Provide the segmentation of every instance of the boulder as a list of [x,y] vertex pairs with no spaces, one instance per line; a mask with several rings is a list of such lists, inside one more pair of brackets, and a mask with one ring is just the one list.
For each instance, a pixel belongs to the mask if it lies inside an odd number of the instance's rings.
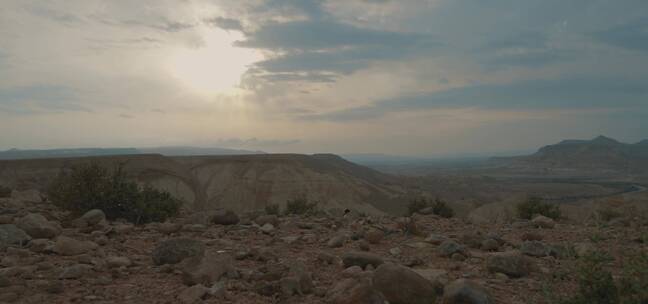
[[328,298],[328,302],[332,304],[356,304],[360,303],[365,304],[385,304],[385,299],[383,295],[373,287],[372,283],[370,278],[349,278],[338,282],[327,292],[326,297]]
[[69,237],[63,236],[59,236],[56,240],[53,247],[53,251],[60,255],[67,256],[71,256],[83,254],[95,249],[99,247],[96,243],[89,241],[82,241],[74,239]]
[[384,237],[384,232],[377,229],[372,229],[368,231],[367,231],[364,236],[365,240],[371,244],[377,244],[381,242],[381,241]]
[[232,256],[225,254],[210,253],[203,256],[195,256],[182,261],[179,267],[182,272],[182,279],[184,284],[190,286],[198,284],[202,284],[208,286],[216,282],[223,276],[229,272],[234,272]]
[[5,248],[9,246],[23,246],[27,244],[32,238],[24,231],[16,226],[12,224],[4,224],[0,226],[0,248]]
[[24,231],[33,238],[53,238],[57,236],[61,233],[61,229],[58,223],[53,222],[49,221],[43,216],[39,214],[35,213],[30,213],[16,221],[16,226]]
[[101,210],[98,209],[94,209],[87,212],[83,215],[81,216],[79,220],[80,220],[89,226],[93,226],[105,221],[106,217],[105,213]]
[[193,304],[202,302],[202,298],[208,295],[209,289],[202,285],[198,284],[187,288],[178,294],[177,299],[180,303],[187,304]]
[[199,256],[203,255],[205,251],[205,246],[201,241],[185,238],[175,238],[159,242],[152,253],[152,258],[155,265],[172,264],[176,264],[187,258]]
[[526,276],[532,271],[533,265],[529,259],[516,251],[507,251],[509,252],[494,253],[487,257],[486,262],[486,268],[491,272],[498,273],[502,273],[515,278]]
[[535,227],[549,229],[554,228],[555,224],[554,220],[545,216],[539,215],[535,217],[534,217],[531,222]]
[[110,268],[128,267],[132,265],[132,261],[127,257],[113,256],[109,256],[111,257],[106,258],[106,265]]
[[162,233],[163,234],[170,234],[178,232],[182,227],[182,225],[175,223],[167,222],[166,222],[159,224],[157,227],[158,232]]
[[273,224],[269,223],[266,223],[259,228],[264,234],[270,234],[275,231],[275,226]]
[[431,282],[437,294],[442,294],[445,285],[448,281],[447,271],[439,269],[412,269],[417,273]]
[[447,304],[490,304],[495,303],[490,294],[483,288],[476,283],[465,279],[460,279],[451,283],[444,288],[442,303]]
[[254,222],[260,226],[264,226],[266,224],[271,224],[276,227],[279,225],[279,220],[277,216],[275,215],[261,215],[254,219]]
[[338,236],[334,236],[327,242],[327,246],[330,248],[338,248],[343,246],[346,240],[346,236],[342,235],[336,235]]
[[486,239],[481,243],[481,249],[485,251],[496,251],[498,250],[500,245],[498,241],[494,239],[490,238]]
[[438,252],[440,256],[447,257],[451,257],[453,254],[458,253],[463,254],[464,250],[465,252],[465,247],[452,240],[446,240],[441,243],[438,248]]
[[237,214],[230,210],[219,210],[210,215],[210,222],[214,224],[225,225],[233,225],[238,224],[240,220]]
[[368,265],[372,265],[373,267],[377,267],[384,263],[383,259],[379,256],[371,253],[365,252],[351,252],[345,253],[342,257],[342,261],[345,268],[353,266],[359,266],[364,269]]
[[89,274],[92,271],[93,267],[89,265],[83,264],[76,264],[71,266],[67,267],[60,273],[59,278],[60,279],[78,279]]
[[436,298],[435,286],[431,282],[414,271],[406,267],[394,264],[382,264],[374,271],[373,282],[374,288],[383,294],[390,304],[427,304],[434,303]]

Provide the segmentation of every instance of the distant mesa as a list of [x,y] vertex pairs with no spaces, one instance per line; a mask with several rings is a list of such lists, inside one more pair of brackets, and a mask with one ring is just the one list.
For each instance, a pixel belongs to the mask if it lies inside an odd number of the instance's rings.
[[136,148],[84,148],[62,149],[25,150],[13,148],[6,151],[0,151],[0,160],[6,160],[52,158],[66,158],[83,157],[106,156],[135,155],[144,154],[158,154],[166,156],[189,156],[212,155],[238,155],[265,154],[265,152],[223,148],[211,147],[212,148],[184,146],[164,146],[162,147]]

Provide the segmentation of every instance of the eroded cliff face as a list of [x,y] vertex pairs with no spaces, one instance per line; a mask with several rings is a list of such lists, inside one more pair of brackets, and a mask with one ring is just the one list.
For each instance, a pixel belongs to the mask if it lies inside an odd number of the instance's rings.
[[148,184],[167,191],[186,202],[188,208],[198,210],[206,209],[225,208],[240,212],[264,208],[268,204],[277,204],[283,207],[287,200],[302,197],[315,201],[324,209],[349,208],[368,213],[382,213],[390,202],[405,192],[393,178],[364,167],[353,164],[333,155],[272,154],[268,155],[168,157],[157,155],[147,155],[33,160],[0,161],[0,182],[14,187],[44,189],[49,181],[57,175],[62,168],[67,168],[81,162],[95,161],[111,167],[121,163],[132,178],[143,184]]

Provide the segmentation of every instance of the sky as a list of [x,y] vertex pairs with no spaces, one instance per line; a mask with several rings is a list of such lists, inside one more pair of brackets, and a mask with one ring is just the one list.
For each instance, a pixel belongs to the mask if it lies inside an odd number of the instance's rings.
[[648,2],[644,0],[278,0],[105,0],[3,0],[0,6],[0,149],[19,148],[196,146],[238,148],[278,152],[315,153],[377,153],[420,156],[446,156],[528,150],[569,138],[588,139],[601,134],[632,143],[648,137]]

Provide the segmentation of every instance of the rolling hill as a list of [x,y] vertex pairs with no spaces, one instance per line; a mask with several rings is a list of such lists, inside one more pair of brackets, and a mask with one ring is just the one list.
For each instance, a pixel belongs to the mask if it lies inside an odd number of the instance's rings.
[[368,213],[401,212],[405,207],[401,204],[394,204],[404,191],[395,178],[347,161],[335,155],[327,154],[304,155],[294,154],[265,154],[253,155],[169,157],[155,154],[141,154],[143,155],[108,156],[85,158],[62,158],[0,161],[0,184],[5,184],[17,188],[31,188],[44,189],[48,183],[61,169],[83,162],[95,161],[110,166],[122,164],[132,178],[143,184],[149,184],[159,189],[164,189],[186,202],[187,207],[195,210],[227,208],[237,211],[245,211],[263,209],[268,203],[284,205],[287,200],[305,196],[311,201],[317,201],[323,209],[349,208]]

